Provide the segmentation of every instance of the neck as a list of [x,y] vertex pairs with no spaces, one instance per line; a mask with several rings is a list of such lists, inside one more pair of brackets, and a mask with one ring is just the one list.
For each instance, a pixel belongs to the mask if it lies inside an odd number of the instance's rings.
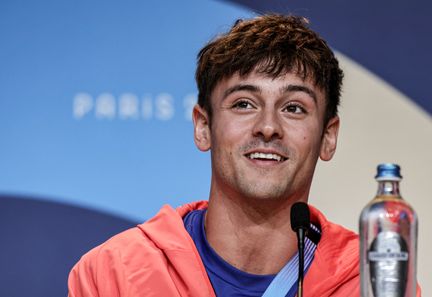
[[219,256],[235,267],[245,272],[256,274],[276,274],[289,260],[297,251],[297,243],[296,234],[291,230],[290,221],[290,210],[293,203],[299,201],[303,201],[307,199],[275,199],[271,200],[257,199],[247,199],[231,197],[227,197],[223,194],[212,190],[205,222],[206,235],[209,243]]

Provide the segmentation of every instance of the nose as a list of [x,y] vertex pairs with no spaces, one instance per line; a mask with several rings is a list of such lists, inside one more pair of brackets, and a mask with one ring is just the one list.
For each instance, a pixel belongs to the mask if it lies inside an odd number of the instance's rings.
[[281,120],[279,116],[275,110],[263,110],[260,116],[256,120],[253,130],[253,135],[256,137],[261,137],[266,143],[273,140],[282,138],[283,134],[283,130],[281,124]]

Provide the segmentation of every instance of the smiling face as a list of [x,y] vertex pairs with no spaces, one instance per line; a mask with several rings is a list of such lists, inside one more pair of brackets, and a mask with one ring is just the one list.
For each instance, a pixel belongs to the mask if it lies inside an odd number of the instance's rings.
[[330,160],[335,150],[339,123],[338,117],[334,117],[324,127],[325,101],[324,91],[313,84],[311,80],[304,80],[293,72],[274,78],[253,72],[243,78],[237,74],[219,82],[212,93],[211,100],[213,115],[210,123],[207,113],[197,105],[194,109],[195,142],[200,150],[205,151],[211,149],[212,169],[212,192],[223,193],[228,196],[252,199],[289,199],[306,201],[317,159]]

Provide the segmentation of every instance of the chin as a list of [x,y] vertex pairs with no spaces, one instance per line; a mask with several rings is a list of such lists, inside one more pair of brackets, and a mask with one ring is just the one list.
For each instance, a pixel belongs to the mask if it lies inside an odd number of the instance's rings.
[[241,191],[245,197],[249,197],[250,199],[266,201],[270,200],[274,201],[279,200],[283,200],[287,198],[286,192],[287,194],[287,192],[285,187],[281,187],[280,184],[271,186],[267,184],[267,185],[263,186],[259,184],[254,184],[254,186],[250,187],[250,185],[247,189],[243,189],[243,191]]

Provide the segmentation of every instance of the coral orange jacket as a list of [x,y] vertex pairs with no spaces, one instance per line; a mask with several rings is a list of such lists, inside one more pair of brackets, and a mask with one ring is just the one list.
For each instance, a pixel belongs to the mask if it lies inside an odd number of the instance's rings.
[[[206,201],[201,201],[183,206],[175,210],[169,206],[164,206],[156,216],[143,224],[125,231],[113,237],[106,242],[86,253],[70,272],[68,285],[69,289],[69,297],[105,297],[172,296],[213,297],[215,294],[199,254],[191,238],[185,229],[182,218],[190,211],[196,209],[204,209],[208,205]],[[315,253],[314,259],[304,281],[304,296],[339,297],[360,296],[359,289],[359,271],[358,236],[338,225],[331,223],[315,208],[311,207],[311,221],[321,227],[322,236]]]

